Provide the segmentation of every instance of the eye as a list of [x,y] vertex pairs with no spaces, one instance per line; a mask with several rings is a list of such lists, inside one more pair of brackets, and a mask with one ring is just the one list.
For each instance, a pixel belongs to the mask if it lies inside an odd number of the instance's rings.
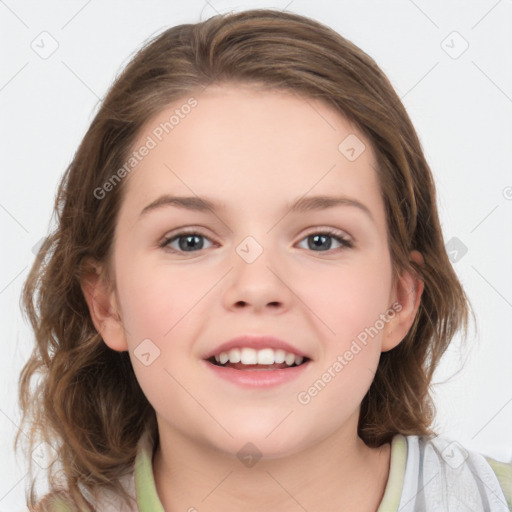
[[[350,248],[353,247],[353,242],[339,232],[331,229],[327,229],[319,232],[312,232],[303,239],[308,241],[308,245],[307,249],[313,250],[315,252],[326,252],[332,249],[332,238],[342,247]],[[320,248],[320,251],[316,250]]]
[[[160,248],[166,248],[173,252],[179,253],[196,252],[208,248],[204,246],[204,240],[212,241],[208,237],[198,232],[191,230],[185,230],[165,238],[160,244]],[[349,248],[353,247],[353,242],[336,230],[328,229],[311,233],[301,240],[309,241],[306,248],[315,252],[326,252],[332,250],[332,240],[339,244],[339,246]]]
[[[203,240],[210,240],[206,236],[194,231],[183,231],[163,240],[159,247],[168,248],[173,252],[196,252],[199,250],[205,249]],[[171,246],[177,242],[177,246],[173,247]]]

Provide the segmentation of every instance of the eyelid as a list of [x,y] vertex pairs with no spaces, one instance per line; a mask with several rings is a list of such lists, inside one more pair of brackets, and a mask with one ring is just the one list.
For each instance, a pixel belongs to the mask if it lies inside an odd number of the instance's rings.
[[307,230],[304,237],[310,234],[322,233],[331,235],[335,235],[348,241],[353,241],[353,237],[348,234],[347,232],[342,230],[338,228],[323,226],[325,227],[319,226],[314,226]]
[[180,227],[173,230],[164,235],[158,243],[159,247],[164,247],[172,240],[188,234],[195,234],[206,238],[211,241],[216,243],[213,237],[205,233],[205,228],[201,227],[185,226],[187,227]]

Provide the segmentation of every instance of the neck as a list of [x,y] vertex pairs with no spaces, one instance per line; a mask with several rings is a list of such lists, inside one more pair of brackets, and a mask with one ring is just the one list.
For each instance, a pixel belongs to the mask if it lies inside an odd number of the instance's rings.
[[381,502],[389,474],[390,443],[377,448],[370,448],[354,433],[349,435],[346,430],[337,432],[313,446],[290,456],[272,459],[262,458],[253,465],[245,465],[234,455],[221,452],[184,436],[168,426],[161,428],[159,422],[159,435],[160,441],[153,458],[153,470],[157,491],[163,506],[167,512],[179,510],[208,512],[221,510],[227,512],[243,510],[249,512],[261,511],[269,507],[278,512],[296,511],[300,509],[375,512]]

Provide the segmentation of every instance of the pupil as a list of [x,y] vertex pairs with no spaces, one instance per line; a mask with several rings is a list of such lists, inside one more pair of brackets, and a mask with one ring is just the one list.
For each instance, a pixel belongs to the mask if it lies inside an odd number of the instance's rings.
[[[313,243],[315,248],[321,248],[326,245],[327,246],[323,248],[329,249],[331,245],[330,241],[330,237],[329,237],[325,235],[314,235],[312,237],[314,241]],[[327,243],[323,243],[319,240],[321,239],[329,241]]]
[[[179,243],[181,251],[182,250],[186,250],[191,248],[193,249],[198,247],[195,247],[195,243],[200,239],[200,237],[196,235],[187,235],[189,236],[181,237]],[[203,245],[199,243],[200,247],[201,246]],[[181,242],[184,241],[184,243]]]

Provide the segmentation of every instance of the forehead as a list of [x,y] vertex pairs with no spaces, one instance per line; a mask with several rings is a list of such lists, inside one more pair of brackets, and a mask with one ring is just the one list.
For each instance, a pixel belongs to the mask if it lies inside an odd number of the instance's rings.
[[257,208],[263,198],[267,209],[273,203],[284,203],[301,196],[334,193],[349,195],[373,204],[373,208],[381,207],[374,152],[369,141],[357,128],[327,103],[287,91],[256,89],[250,86],[223,86],[209,86],[203,93],[183,97],[165,108],[144,125],[133,147],[151,146],[129,177],[126,187],[124,201],[131,211],[139,213],[145,206],[163,193],[216,198],[225,208],[245,206]]

